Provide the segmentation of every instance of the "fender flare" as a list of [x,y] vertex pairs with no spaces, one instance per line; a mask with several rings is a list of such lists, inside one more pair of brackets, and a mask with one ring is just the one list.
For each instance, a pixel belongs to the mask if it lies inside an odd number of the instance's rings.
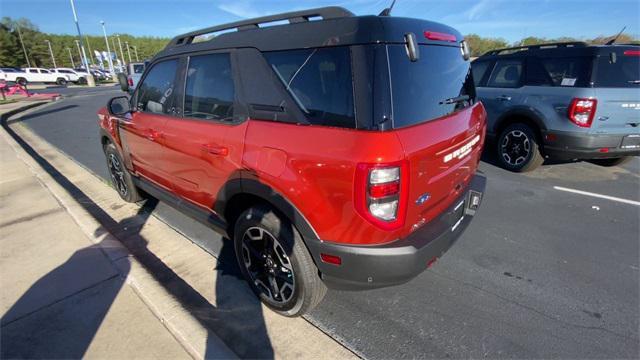
[[536,109],[532,107],[526,106],[515,106],[499,116],[498,120],[495,123],[491,132],[496,136],[498,136],[497,129],[500,129],[503,125],[509,118],[518,117],[524,117],[532,121],[538,127],[541,132],[548,130],[543,120],[544,116],[541,112]]
[[284,196],[270,186],[256,179],[244,177],[238,177],[227,182],[220,191],[216,199],[215,212],[221,215],[225,213],[227,202],[237,195],[248,194],[259,198],[267,202],[271,205],[279,212],[286,216],[298,230],[305,240],[319,240],[317,233],[309,222],[299,210]]

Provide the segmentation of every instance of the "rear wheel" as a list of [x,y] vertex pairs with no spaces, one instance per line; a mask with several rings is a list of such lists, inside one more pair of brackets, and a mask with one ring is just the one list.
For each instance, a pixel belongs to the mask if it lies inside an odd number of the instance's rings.
[[268,307],[282,315],[290,317],[300,316],[317,306],[323,298],[326,292],[326,288],[319,277],[317,269],[303,242],[302,237],[289,221],[277,215],[273,210],[266,206],[258,206],[249,209],[242,213],[236,223],[234,231],[234,246],[239,266],[245,278],[254,292]]
[[502,167],[508,170],[516,172],[526,172],[534,170],[545,161],[541,153],[538,140],[534,132],[528,125],[521,123],[516,123],[509,126],[503,130],[499,137],[497,146],[498,160]]
[[56,80],[56,84],[62,86],[66,85],[67,84],[67,80],[63,78],[59,78]]
[[108,168],[112,184],[122,199],[128,202],[137,202],[143,199],[140,192],[134,183],[132,177],[129,172],[124,166],[123,162],[114,145],[110,143],[104,146],[104,150],[107,161]]
[[593,163],[597,165],[608,167],[617,166],[625,164],[631,161],[632,157],[630,156],[628,157],[613,158],[603,159],[597,159],[589,160]]

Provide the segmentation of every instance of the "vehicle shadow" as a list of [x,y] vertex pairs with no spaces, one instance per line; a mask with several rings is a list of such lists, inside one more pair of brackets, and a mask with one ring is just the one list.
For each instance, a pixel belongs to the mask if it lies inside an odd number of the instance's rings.
[[[215,288],[217,297],[215,306],[147,248],[148,241],[139,234],[159,200],[149,198],[136,215],[119,222],[116,221],[79,188],[39,154],[9,126],[4,116],[0,122],[5,131],[71,196],[93,217],[101,224],[102,228],[96,230],[96,235],[106,232],[119,235],[118,238],[137,260],[169,294],[179,301],[182,306],[210,333],[204,358],[217,358],[221,356],[213,347],[214,343],[211,339],[219,337],[241,358],[274,358],[273,351],[263,318],[262,307],[242,278],[236,264],[232,241],[227,239],[220,254]],[[85,329],[86,334],[76,338],[45,340],[44,358],[78,358],[83,356],[105,314],[103,314],[95,326]],[[101,303],[100,308],[107,310],[121,287],[122,282]],[[69,347],[69,353],[56,354],[50,351],[55,347],[53,341],[60,341],[59,346]],[[3,359],[5,351],[10,354],[12,349],[7,349],[7,343],[2,341]],[[50,280],[44,278],[34,286],[39,289],[41,284]],[[37,293],[35,289],[25,296],[30,297]],[[74,346],[68,343],[77,341]],[[84,253],[80,252],[76,256],[80,256]],[[10,123],[21,121],[17,119]]]

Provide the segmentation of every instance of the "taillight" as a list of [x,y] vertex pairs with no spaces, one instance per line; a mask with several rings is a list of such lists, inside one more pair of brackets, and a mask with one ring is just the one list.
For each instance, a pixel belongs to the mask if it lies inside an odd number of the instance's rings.
[[571,103],[569,107],[568,116],[570,120],[578,126],[587,128],[591,126],[596,110],[598,100],[594,99],[574,98]]
[[640,50],[627,50],[622,53],[626,56],[640,56]]
[[402,227],[405,219],[408,193],[408,164],[405,160],[400,162],[383,164],[374,164],[364,163],[357,166],[355,182],[355,206],[357,211],[366,219],[375,225],[386,230],[393,230]]
[[130,87],[133,87],[134,83],[133,85],[133,81],[131,77],[128,77],[128,83]]

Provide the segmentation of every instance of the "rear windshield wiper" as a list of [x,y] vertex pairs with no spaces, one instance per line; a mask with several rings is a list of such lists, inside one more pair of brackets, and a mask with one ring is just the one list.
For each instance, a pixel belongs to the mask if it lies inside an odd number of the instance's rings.
[[461,95],[461,96],[449,98],[442,101],[438,104],[453,104],[455,103],[462,102],[470,100],[470,96],[468,95]]

